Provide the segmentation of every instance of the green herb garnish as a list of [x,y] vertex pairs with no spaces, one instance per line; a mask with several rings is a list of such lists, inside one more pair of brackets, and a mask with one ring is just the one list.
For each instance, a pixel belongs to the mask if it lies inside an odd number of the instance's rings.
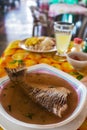
[[14,60],[10,62],[10,64],[14,64],[18,61]]
[[34,113],[26,113],[28,114],[24,115],[30,119],[32,119],[34,115]]
[[23,60],[14,60],[9,63],[11,64],[16,64],[14,63],[18,62],[18,64],[22,64],[23,62]]
[[11,105],[8,105],[7,107],[10,112],[12,111]]
[[75,75],[79,75],[79,73],[77,72],[71,72],[68,74]]
[[78,75],[76,78],[79,80],[81,80],[83,77],[83,75]]
[[23,63],[23,60],[17,60],[18,63],[21,64]]

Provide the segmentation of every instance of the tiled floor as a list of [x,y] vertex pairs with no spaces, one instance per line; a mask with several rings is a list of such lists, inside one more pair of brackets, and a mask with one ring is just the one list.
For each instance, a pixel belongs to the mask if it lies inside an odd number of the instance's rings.
[[8,11],[3,14],[0,14],[0,55],[1,55],[8,44],[12,41],[18,39],[23,39],[27,37],[30,37],[32,34],[32,23],[33,21],[31,13],[29,9],[30,4],[31,5],[35,5],[36,4],[34,0],[21,0],[21,1],[20,5],[19,3],[16,4],[16,8],[8,9]]

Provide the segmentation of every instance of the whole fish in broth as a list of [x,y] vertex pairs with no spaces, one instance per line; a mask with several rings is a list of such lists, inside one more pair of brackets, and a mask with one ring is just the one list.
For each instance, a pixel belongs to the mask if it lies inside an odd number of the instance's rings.
[[50,87],[48,84],[48,87],[42,87],[34,86],[25,81],[26,77],[27,69],[24,67],[19,67],[21,68],[17,67],[19,68],[13,69],[5,68],[6,71],[9,77],[13,84],[14,84],[19,87],[23,89],[28,96],[36,103],[37,103],[48,110],[50,112],[51,112],[57,116],[62,117],[63,113],[67,110],[68,106],[67,101],[69,93],[70,95],[70,90],[67,89],[63,87],[54,87],[56,86]]

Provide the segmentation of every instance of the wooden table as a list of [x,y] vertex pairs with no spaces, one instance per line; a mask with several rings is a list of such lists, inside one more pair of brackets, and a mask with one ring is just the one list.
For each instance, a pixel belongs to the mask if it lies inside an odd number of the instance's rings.
[[[73,76],[79,80],[84,76],[80,74],[67,62],[66,58],[65,60],[63,60],[59,57],[55,55],[55,52],[49,53],[32,53],[22,49],[22,48],[19,47],[19,44],[20,40],[15,41],[11,42],[4,52],[1,58],[0,59],[0,78],[1,78],[6,75],[6,73],[4,69],[4,67],[7,67],[5,66],[12,68],[17,67],[19,64],[24,63],[26,66],[27,67],[31,66],[36,64],[45,63],[50,65],[67,73]],[[87,118],[79,129],[80,130],[87,130]],[[69,49],[71,49],[73,45],[73,42],[71,42]],[[0,130],[2,130],[1,127]]]

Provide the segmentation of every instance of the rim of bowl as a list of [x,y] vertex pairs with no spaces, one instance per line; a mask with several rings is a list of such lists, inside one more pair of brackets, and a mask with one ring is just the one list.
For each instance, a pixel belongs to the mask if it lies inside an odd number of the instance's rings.
[[[77,106],[73,113],[67,118],[64,120],[58,123],[48,124],[47,125],[33,124],[26,123],[15,118],[8,114],[4,109],[0,103],[1,109],[5,112],[0,114],[4,115],[3,116],[11,122],[20,126],[26,127],[39,129],[43,129],[44,126],[44,129],[51,128],[55,128],[63,126],[70,122],[78,116],[84,107],[86,100],[87,94],[87,90],[85,86],[86,85],[84,85],[79,81],[70,75],[60,70],[58,70],[63,76],[65,73],[65,78],[66,76],[68,80],[69,77],[71,80],[72,81],[76,83],[74,84],[78,84],[80,88],[82,91],[81,91],[83,95],[82,94],[83,99],[82,97],[80,105],[79,107]],[[46,65],[49,70],[48,66],[49,67],[54,70],[57,71],[57,69],[53,67],[51,67],[48,65]],[[6,80],[9,78],[7,77],[4,79],[2,80]],[[35,66],[37,66],[36,64]],[[42,66],[43,68],[43,65]]]
[[83,55],[81,56],[85,55],[83,56],[87,57],[87,54],[86,54],[82,52],[70,52],[66,54],[66,56],[67,58],[72,60],[73,61],[85,64],[83,62],[87,63],[87,60],[79,60],[81,61],[73,59],[71,56],[74,55]]

